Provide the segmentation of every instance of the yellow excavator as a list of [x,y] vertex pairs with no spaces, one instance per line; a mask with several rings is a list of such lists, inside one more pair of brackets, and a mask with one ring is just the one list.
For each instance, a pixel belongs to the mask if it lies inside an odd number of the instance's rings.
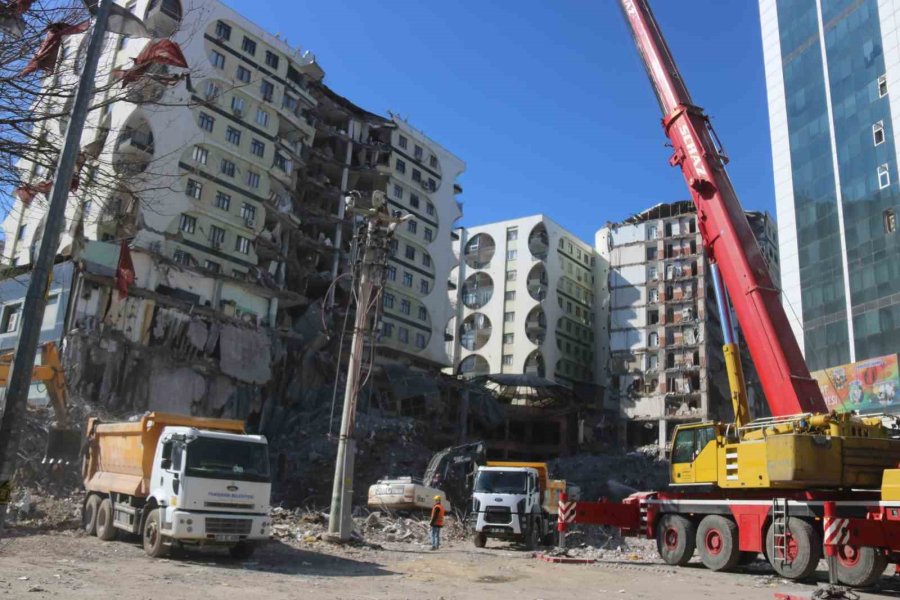
[[[58,348],[55,343],[49,342],[44,344],[41,350],[41,364],[33,366],[32,381],[44,384],[56,418],[56,425],[49,429],[44,462],[51,464],[67,464],[78,460],[81,441],[80,431],[73,426],[68,406],[66,381],[60,360]],[[14,354],[13,351],[0,355],[0,387],[6,388]]]

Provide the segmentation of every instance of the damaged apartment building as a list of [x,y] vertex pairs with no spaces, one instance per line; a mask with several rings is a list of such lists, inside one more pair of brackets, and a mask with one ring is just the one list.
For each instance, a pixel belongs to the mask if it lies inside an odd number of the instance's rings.
[[[705,419],[731,420],[730,395],[722,351],[722,333],[693,203],[682,201],[653,207],[621,223],[608,225],[596,233],[596,248],[599,258],[597,301],[603,308],[602,324],[597,330],[597,371],[607,376],[607,402],[618,407],[621,419],[619,438],[632,445],[657,443],[664,448],[672,429],[677,423]],[[770,264],[777,265],[774,223],[766,213],[749,213],[749,217]],[[752,412],[758,416],[763,402],[748,353],[743,351],[744,366],[747,377]]]
[[[79,189],[70,194],[54,280],[66,288],[51,300],[43,341],[63,341],[70,389],[119,413],[152,409],[249,418],[260,425],[281,423],[287,405],[312,406],[330,396],[340,347],[337,343],[349,300],[349,278],[340,278],[326,302],[333,280],[347,270],[354,215],[345,213],[345,195],[357,190],[365,200],[376,190],[385,192],[393,210],[413,215],[397,233],[389,269],[379,353],[384,375],[401,374],[410,393],[437,393],[433,381],[421,375],[419,388],[410,385],[410,371],[435,374],[450,364],[442,334],[452,314],[445,287],[452,267],[451,228],[461,214],[458,179],[465,164],[398,116],[381,117],[356,106],[327,87],[322,69],[310,53],[303,53],[214,0],[140,0],[127,3],[157,38],[169,38],[181,47],[188,69],[154,65],[143,76],[118,84],[112,71],[127,68],[151,40],[109,34],[97,81],[98,94],[82,139],[85,158]],[[47,198],[40,194],[18,199],[4,222],[7,243],[2,260],[19,283],[25,282],[43,231]],[[74,77],[87,46],[84,34],[66,37],[56,78]],[[19,325],[14,315],[23,302],[24,288],[6,286],[3,298],[0,338],[13,337]],[[48,167],[24,160],[18,165],[25,185],[52,177]],[[42,135],[60,141],[66,123],[47,122]],[[135,276],[130,286],[117,278],[118,267],[131,260]]]

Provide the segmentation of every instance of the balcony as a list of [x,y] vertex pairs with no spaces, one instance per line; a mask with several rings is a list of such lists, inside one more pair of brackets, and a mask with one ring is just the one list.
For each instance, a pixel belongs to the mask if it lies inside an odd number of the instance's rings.
[[539,222],[532,230],[529,235],[528,244],[529,250],[534,258],[541,260],[547,259],[549,248],[549,237],[545,225]]
[[540,350],[535,350],[527,356],[524,366],[523,371],[524,374],[543,378],[546,374],[545,364],[543,356]]
[[462,292],[462,299],[465,306],[471,309],[479,309],[486,305],[492,297],[494,289],[493,279],[487,273],[479,272],[471,275],[464,281]]
[[548,277],[544,263],[538,263],[532,267],[527,278],[527,289],[529,294],[534,300],[541,301],[545,299],[548,291]]
[[486,267],[490,262],[495,252],[496,248],[495,242],[491,236],[484,233],[476,235],[466,243],[464,254],[466,264],[471,268],[476,269],[481,269]]
[[459,336],[462,347],[471,351],[477,350],[483,347],[491,337],[492,329],[492,325],[490,319],[482,313],[475,313],[470,315],[465,319],[460,327]]
[[113,153],[113,169],[118,174],[128,176],[136,175],[145,171],[154,155],[154,137],[149,125],[141,115],[132,115],[117,138]]
[[166,38],[170,37],[177,32],[180,27],[182,19],[182,8],[181,3],[177,0],[150,0],[143,20],[146,26],[155,37],[160,38]]
[[544,341],[546,337],[547,324],[545,314],[541,306],[535,306],[528,314],[526,318],[525,329],[527,338],[533,343],[540,346]]

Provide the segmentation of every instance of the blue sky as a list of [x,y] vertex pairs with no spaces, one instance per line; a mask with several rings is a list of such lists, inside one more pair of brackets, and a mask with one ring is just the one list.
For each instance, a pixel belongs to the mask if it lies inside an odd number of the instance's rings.
[[[225,0],[231,6],[269,31],[282,33],[293,45],[314,51],[332,88],[373,112],[395,111],[468,163],[461,179],[466,226],[543,212],[588,241],[604,222],[619,220],[656,203],[688,198],[680,173],[668,166],[659,110],[616,1],[458,0],[453,2],[329,0],[325,2],[291,1]],[[697,104],[706,108],[732,160],[729,172],[745,208],[774,210],[767,109],[757,4],[754,0],[655,0],[653,8]]]

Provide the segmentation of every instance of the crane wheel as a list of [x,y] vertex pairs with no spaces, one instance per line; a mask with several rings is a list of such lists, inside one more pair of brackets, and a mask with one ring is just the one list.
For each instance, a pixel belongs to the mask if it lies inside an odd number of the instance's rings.
[[856,587],[869,587],[879,580],[887,567],[888,559],[884,553],[872,547],[857,547],[847,545],[838,547],[837,564],[837,575],[840,582],[846,585]]
[[656,527],[656,538],[658,550],[662,559],[669,565],[682,566],[686,565],[692,557],[695,549],[696,525],[691,521],[683,516],[671,514],[665,514],[659,520]]
[[809,578],[815,571],[822,554],[822,542],[821,535],[809,522],[796,518],[788,518],[787,529],[788,534],[783,557],[781,548],[776,552],[774,534],[774,527],[770,524],[766,536],[766,554],[774,570],[781,576],[788,579],[799,580]]
[[116,538],[117,532],[114,523],[114,508],[111,500],[107,497],[100,502],[97,514],[96,533],[98,538],[105,541],[111,541]]
[[719,515],[706,515],[697,527],[696,544],[702,562],[709,569],[715,571],[725,571],[735,568],[740,558],[738,527],[734,521]]
[[82,511],[82,527],[86,534],[91,535],[97,535],[97,519],[99,508],[101,501],[100,497],[95,494],[90,494],[85,501]]

